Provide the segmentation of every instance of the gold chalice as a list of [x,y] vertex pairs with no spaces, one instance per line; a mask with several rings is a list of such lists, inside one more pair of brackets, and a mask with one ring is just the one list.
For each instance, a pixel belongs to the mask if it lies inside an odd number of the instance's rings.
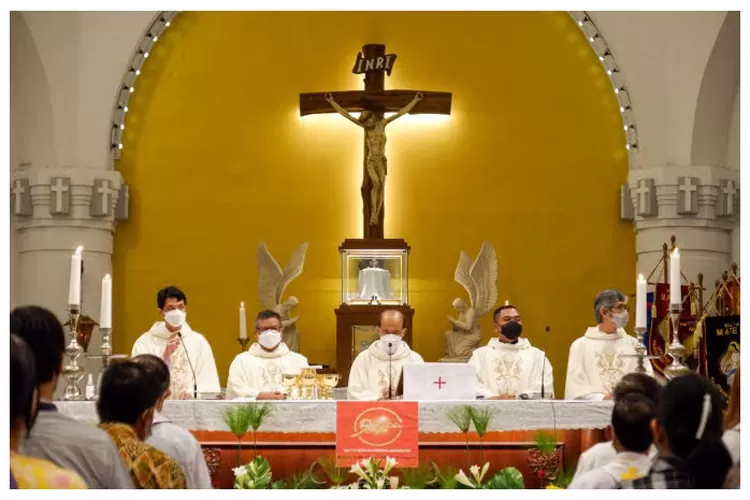
[[300,384],[302,387],[302,399],[312,399],[314,392],[314,387],[316,386],[317,378],[316,370],[313,368],[303,368],[301,372]]
[[333,390],[338,384],[340,380],[340,375],[330,373],[322,375],[322,384],[325,388],[325,399],[333,399]]
[[292,388],[298,385],[299,375],[294,373],[282,373],[282,384],[284,388],[284,392],[289,396],[292,392]]

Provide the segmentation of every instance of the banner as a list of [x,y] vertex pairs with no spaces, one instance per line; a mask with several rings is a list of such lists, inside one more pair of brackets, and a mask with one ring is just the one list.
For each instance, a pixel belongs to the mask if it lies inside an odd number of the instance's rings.
[[396,459],[399,467],[419,467],[418,428],[418,402],[388,401],[367,402],[345,401],[338,401],[336,408],[336,463],[338,467],[351,467],[356,461],[370,457],[379,458],[392,457]]
[[740,360],[740,316],[718,316],[716,317],[707,317],[705,321],[705,328],[704,332],[706,349],[705,370],[709,379],[727,402],[728,401],[730,384]]
[[[669,315],[669,309],[670,295],[669,284],[657,283],[655,287],[655,293],[647,293],[647,335],[645,341],[650,354],[664,357],[652,360],[652,365],[656,373],[664,374],[664,370],[672,361],[671,357],[666,355],[666,348],[672,337],[671,317]],[[686,347],[686,354],[683,362],[693,370],[699,366],[698,352],[693,337],[696,320],[692,313],[689,300],[684,300],[681,312],[678,328],[680,342]],[[687,297],[689,293],[689,286],[681,286],[682,296]]]

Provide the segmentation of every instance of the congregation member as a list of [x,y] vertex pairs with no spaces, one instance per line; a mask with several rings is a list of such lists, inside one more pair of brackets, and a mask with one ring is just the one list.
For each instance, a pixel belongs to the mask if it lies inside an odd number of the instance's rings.
[[114,441],[136,487],[140,489],[186,489],[186,478],[179,464],[171,457],[145,442],[146,437],[150,434],[153,423],[155,408],[161,395],[161,388],[157,385],[140,364],[130,361],[122,361],[111,365],[103,372],[99,397],[96,407],[101,422],[100,426]]
[[274,311],[264,310],[257,315],[255,323],[256,340],[247,351],[236,356],[230,366],[227,385],[226,399],[244,398],[262,400],[279,400],[285,398],[282,383],[282,375],[286,373],[291,374],[299,374],[304,367],[308,367],[308,360],[302,355],[292,351],[288,347],[282,340],[282,323],[281,316]]
[[10,344],[10,483],[11,489],[87,489],[84,481],[78,474],[60,467],[47,460],[26,456],[20,453],[20,444],[34,426],[38,410],[38,390],[35,383],[35,362],[33,353],[26,343],[17,336],[11,333]]
[[494,326],[497,337],[490,340],[487,346],[481,347],[474,351],[468,363],[476,367],[478,382],[478,394],[486,399],[530,399],[542,397],[554,398],[553,385],[553,370],[544,352],[532,346],[528,339],[521,337],[523,330],[522,318],[514,305],[505,305],[496,309],[493,314]]
[[348,381],[348,399],[368,401],[394,399],[399,391],[399,383],[404,365],[424,363],[423,358],[411,349],[403,339],[406,332],[403,314],[397,310],[386,310],[381,313],[380,324],[378,329],[379,339],[374,342],[364,351],[358,354],[352,364]]
[[641,478],[623,482],[621,487],[629,489],[721,489],[733,462],[722,440],[723,424],[723,401],[710,382],[698,374],[691,373],[671,379],[662,392],[656,416],[652,424],[653,437],[659,452],[648,474]]
[[48,460],[59,466],[77,473],[90,489],[122,489],[133,488],[133,484],[114,444],[106,433],[94,426],[63,415],[52,402],[64,362],[65,338],[62,324],[51,311],[37,306],[25,306],[14,309],[10,316],[11,331],[26,342],[35,357],[35,378],[39,396],[39,411],[33,428],[21,445],[22,454]]
[[[628,321],[627,298],[619,291],[612,289],[601,291],[596,297],[594,303],[594,310],[597,326],[588,328],[583,337],[574,341],[570,347],[565,390],[565,399],[603,400],[612,398],[612,390],[625,374],[635,371],[637,359],[623,355],[631,356],[635,353],[636,339],[626,333],[624,329]],[[646,363],[647,373],[653,375],[653,370],[650,363]]]
[[740,459],[740,370],[738,366],[730,387],[730,394],[727,409],[725,413],[723,441],[732,458],[734,464],[738,464]]
[[210,474],[200,445],[191,432],[169,421],[162,413],[164,402],[169,396],[170,375],[166,363],[157,356],[145,354],[137,356],[131,360],[142,366],[161,394],[156,404],[152,427],[146,443],[169,455],[179,464],[185,475],[188,489],[212,489]]
[[[622,378],[613,391],[613,397],[615,404],[624,397],[630,394],[639,394],[653,402],[657,407],[660,397],[662,386],[655,378],[643,373],[632,372]],[[617,453],[613,441],[599,442],[582,453],[578,461],[574,479],[589,471],[603,467],[613,461]],[[652,445],[648,455],[652,458],[656,456],[658,450]]]
[[164,319],[154,323],[149,331],[141,335],[136,341],[132,350],[132,357],[142,354],[151,354],[159,356],[168,364],[171,374],[171,394],[174,399],[185,399],[197,397],[197,393],[206,393],[219,394],[221,389],[217,370],[211,346],[203,335],[193,330],[186,321],[187,311],[187,297],[178,287],[169,286],[157,292],[157,303],[158,313]]
[[635,479],[645,476],[650,469],[652,460],[648,453],[652,445],[653,439],[651,428],[651,422],[655,414],[655,406],[653,401],[642,395],[631,393],[616,401],[612,413],[612,426],[614,434],[613,444],[616,454],[613,460],[605,466],[576,476],[570,485],[568,489],[614,489],[624,480]]

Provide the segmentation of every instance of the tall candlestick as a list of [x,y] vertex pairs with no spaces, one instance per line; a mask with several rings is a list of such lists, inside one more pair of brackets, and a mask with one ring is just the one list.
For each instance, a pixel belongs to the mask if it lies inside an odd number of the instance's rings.
[[112,281],[110,276],[108,273],[102,280],[101,304],[99,325],[100,329],[111,328],[112,326]]
[[83,246],[78,246],[71,259],[69,293],[68,305],[80,306],[81,302],[81,267]]
[[239,339],[247,339],[246,318],[246,314],[244,304],[242,301],[239,311]]
[[670,304],[676,304],[680,305],[682,303],[681,288],[680,256],[678,249],[675,249],[672,253],[670,259]]
[[639,274],[637,282],[636,305],[636,312],[635,325],[636,329],[641,328],[646,328],[647,324],[647,283],[643,275]]

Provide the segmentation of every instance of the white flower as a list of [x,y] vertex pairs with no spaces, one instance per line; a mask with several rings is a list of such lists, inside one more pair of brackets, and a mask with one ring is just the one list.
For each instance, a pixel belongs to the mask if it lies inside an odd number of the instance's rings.
[[363,479],[367,479],[367,475],[360,465],[359,463],[355,463],[351,468],[349,472],[352,473],[356,474],[358,476]]
[[455,479],[460,483],[465,486],[472,488],[476,488],[476,487],[468,478],[463,471],[464,470],[460,470],[458,474],[456,474]]
[[247,471],[244,465],[240,467],[232,468],[235,478],[240,478],[246,474],[248,472]]
[[474,479],[478,481],[479,479],[479,467],[476,465],[472,465],[470,468],[470,472],[474,478]]
[[376,485],[377,489],[384,489],[385,483],[385,479],[383,476],[382,478],[378,478],[376,481]]
[[383,474],[388,474],[391,469],[397,464],[397,460],[395,458],[391,457],[386,457],[385,466],[383,472]]

